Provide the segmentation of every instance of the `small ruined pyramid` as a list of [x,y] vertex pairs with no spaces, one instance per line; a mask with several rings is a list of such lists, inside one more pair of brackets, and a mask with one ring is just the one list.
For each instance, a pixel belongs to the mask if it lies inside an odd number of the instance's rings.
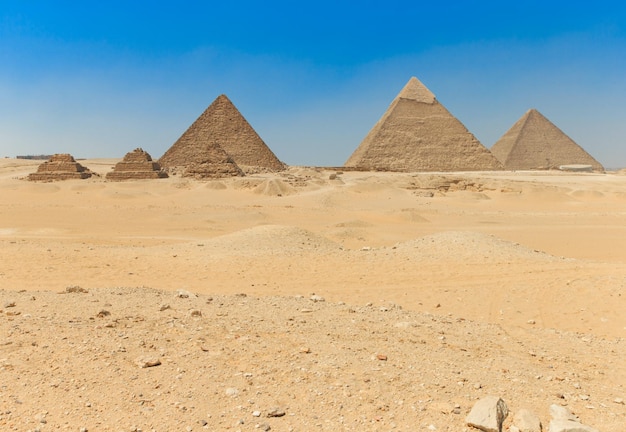
[[106,179],[116,181],[131,180],[146,179],[165,178],[169,176],[161,169],[159,163],[153,161],[149,153],[140,148],[138,148],[128,153],[124,157],[122,161],[117,163],[112,172],[106,173]]
[[37,172],[29,174],[28,180],[33,181],[53,181],[75,179],[85,179],[92,176],[92,172],[80,164],[76,162],[72,155],[68,154],[54,154],[49,160],[38,166]]
[[399,171],[403,172],[426,171],[458,171],[503,170],[502,165],[446,108],[437,101],[433,93],[416,78],[412,77],[347,161],[344,166],[365,170]]
[[593,170],[604,171],[604,167],[536,109],[529,109],[492,147],[490,152],[509,170],[557,169],[564,165],[590,165]]
[[228,98],[224,95],[220,95],[215,100],[159,160],[160,164],[169,171],[181,171],[183,175],[191,175],[197,177],[219,177],[239,175],[243,175],[242,168],[247,171],[270,170],[282,170],[286,167],[272,152],[254,130]]

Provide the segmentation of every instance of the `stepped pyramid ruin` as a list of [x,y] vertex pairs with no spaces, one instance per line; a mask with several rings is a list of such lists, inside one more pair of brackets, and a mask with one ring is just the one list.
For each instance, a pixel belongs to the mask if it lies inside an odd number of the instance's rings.
[[36,173],[30,173],[27,180],[36,181],[53,181],[75,179],[85,179],[92,176],[92,172],[75,161],[75,159],[69,154],[54,154],[49,160],[39,165]]
[[416,78],[412,77],[347,161],[344,166],[365,170],[377,170],[406,172],[423,171],[457,171],[502,170],[503,166],[446,108],[437,101],[433,93]]
[[150,155],[141,148],[137,148],[131,152],[127,153],[124,157],[122,161],[117,163],[112,172],[106,173],[106,179],[117,181],[127,180],[146,179],[165,178],[169,176],[161,169],[159,163],[153,161]]
[[564,165],[590,165],[593,170],[604,171],[604,167],[536,109],[530,109],[492,146],[491,151],[498,160],[509,170],[557,169]]
[[285,169],[285,165],[276,157],[228,98],[224,95],[220,95],[215,100],[159,160],[160,164],[169,171],[177,172],[181,171],[182,175],[201,177],[219,177],[243,174],[242,168],[247,172],[263,170],[269,170],[276,171]]

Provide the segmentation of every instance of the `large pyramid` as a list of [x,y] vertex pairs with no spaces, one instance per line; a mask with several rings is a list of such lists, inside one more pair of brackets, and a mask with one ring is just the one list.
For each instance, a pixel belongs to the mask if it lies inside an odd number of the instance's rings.
[[418,171],[457,171],[502,170],[502,165],[465,127],[437,101],[434,95],[417,78],[412,77],[347,161],[344,166],[360,169],[409,172]]
[[[188,129],[159,160],[160,164],[169,171],[179,171],[184,175],[203,176],[204,172],[209,177],[235,175],[241,175],[243,169],[247,171],[270,170],[282,170],[286,167],[267,146],[228,98],[224,95],[220,95],[196,120]],[[211,175],[211,171],[215,171],[215,175]]]
[[602,165],[597,161],[536,109],[530,109],[492,146],[491,151],[498,160],[509,170],[557,169],[564,165],[590,165],[593,170],[604,171]]

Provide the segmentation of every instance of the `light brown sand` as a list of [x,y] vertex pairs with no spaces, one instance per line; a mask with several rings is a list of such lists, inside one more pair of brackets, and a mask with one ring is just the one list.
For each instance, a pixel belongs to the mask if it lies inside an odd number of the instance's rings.
[[[513,410],[529,405],[545,420],[549,403],[569,404],[584,422],[609,432],[626,423],[626,409],[612,400],[625,397],[626,275],[626,175],[512,172],[457,174],[405,174],[345,172],[330,180],[331,171],[294,167],[284,173],[205,182],[177,178],[119,183],[102,180],[117,160],[79,161],[103,177],[54,183],[33,183],[18,179],[35,170],[38,162],[0,159],[0,324],[0,401],[9,413],[0,413],[0,426],[15,430],[87,427],[91,430],[167,430],[202,429],[201,420],[211,429],[252,430],[265,422],[275,430],[390,430],[422,430],[433,424],[440,430],[463,430],[463,418],[476,398],[489,393],[503,396]],[[132,360],[146,350],[163,358],[162,366],[139,370]],[[281,419],[251,417],[250,412],[268,410],[271,404],[287,407],[288,415]],[[221,298],[223,314],[204,296],[188,301],[174,296],[178,289]],[[88,294],[53,294],[75,285],[90,290]],[[387,362],[372,360],[378,351],[392,354]],[[36,415],[48,410],[48,423],[37,425]],[[461,405],[462,415],[449,414],[448,406]],[[307,300],[314,293],[327,299],[323,304]],[[111,316],[96,317],[100,309],[110,309]],[[188,316],[193,308],[202,311],[202,317]],[[224,395],[230,387],[239,389],[236,396]],[[151,412],[138,400],[151,399]],[[207,351],[195,348],[204,340]],[[17,306],[2,308],[11,299]],[[167,302],[173,309],[158,311]]]

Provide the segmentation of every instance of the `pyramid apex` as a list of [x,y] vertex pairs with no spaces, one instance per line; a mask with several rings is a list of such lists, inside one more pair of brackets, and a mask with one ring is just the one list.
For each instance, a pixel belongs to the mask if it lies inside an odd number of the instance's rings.
[[422,83],[415,77],[411,77],[407,83],[397,96],[397,98],[407,99],[414,100],[418,102],[431,104],[435,102],[435,95]]

